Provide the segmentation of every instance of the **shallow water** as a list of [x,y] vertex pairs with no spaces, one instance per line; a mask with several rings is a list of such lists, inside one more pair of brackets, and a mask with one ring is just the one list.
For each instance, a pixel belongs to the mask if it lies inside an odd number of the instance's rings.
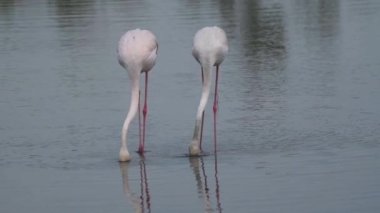
[[[380,145],[380,74],[379,50],[380,46],[380,4],[377,0],[261,1],[148,1],[8,1],[0,2],[0,212],[106,212],[373,212],[380,209]],[[150,75],[149,111],[146,155],[144,159],[133,153],[133,160],[127,164],[117,163],[120,129],[129,105],[129,84],[127,74],[116,61],[116,44],[123,32],[137,27],[150,29],[156,34],[160,47],[157,63]],[[212,114],[211,98],[207,107],[204,134],[204,149],[211,154],[200,158],[185,157],[192,133],[201,87],[200,67],[191,56],[192,37],[198,29],[207,25],[218,25],[226,30],[231,51],[221,67],[218,127],[218,153],[213,155]],[[135,150],[138,141],[137,120],[135,120],[129,134],[129,150]]]

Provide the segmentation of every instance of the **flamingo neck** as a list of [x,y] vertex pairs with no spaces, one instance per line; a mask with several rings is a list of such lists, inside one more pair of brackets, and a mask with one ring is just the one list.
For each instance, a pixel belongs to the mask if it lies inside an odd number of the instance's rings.
[[202,93],[199,106],[198,107],[196,119],[196,123],[194,131],[193,140],[199,141],[200,139],[201,122],[203,111],[204,111],[209,97],[211,85],[211,75],[212,65],[208,64],[204,65],[202,65],[203,73],[203,78]]
[[121,142],[121,147],[126,149],[127,145],[127,135],[129,126],[132,120],[135,116],[137,112],[139,99],[139,73],[135,74],[130,73],[131,85],[131,97],[129,110],[122,129]]

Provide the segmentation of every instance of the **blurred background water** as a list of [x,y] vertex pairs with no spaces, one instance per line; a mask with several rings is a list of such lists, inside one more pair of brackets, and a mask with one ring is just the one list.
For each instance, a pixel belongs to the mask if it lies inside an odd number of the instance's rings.
[[[145,0],[123,1],[4,0],[0,4],[0,212],[106,212],[374,212],[380,208],[380,148],[379,144],[380,132],[380,53],[380,2],[373,0],[323,0],[303,1],[217,0],[203,1]],[[124,32],[138,27],[149,29],[156,34],[160,47],[157,62],[150,76],[150,92],[147,140],[146,145],[149,151],[143,159],[133,152],[133,160],[127,164],[117,163],[121,127],[128,109],[130,92],[127,74],[117,63],[116,48],[118,40]],[[209,25],[217,25],[225,29],[229,40],[230,52],[221,67],[218,130],[218,154],[197,158],[183,158],[191,139],[195,117],[201,91],[200,67],[191,55],[192,39],[197,29]],[[212,118],[212,105],[210,100],[206,111],[204,137],[204,150],[213,153]],[[130,130],[129,149],[136,150],[138,141],[137,119]]]

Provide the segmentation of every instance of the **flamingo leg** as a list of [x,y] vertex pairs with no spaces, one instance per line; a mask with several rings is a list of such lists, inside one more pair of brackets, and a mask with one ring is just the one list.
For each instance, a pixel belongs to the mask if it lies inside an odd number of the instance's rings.
[[145,139],[146,121],[148,109],[147,107],[147,103],[148,85],[148,72],[146,72],[145,79],[145,92],[143,112],[143,127],[142,144],[140,148],[139,146],[139,153],[142,154],[143,154],[144,151]]
[[214,150],[216,153],[216,144],[217,140],[216,133],[216,123],[218,107],[218,79],[219,69],[219,65],[217,65],[216,68],[216,75],[215,86],[214,103],[213,107],[214,117]]
[[141,149],[142,145],[142,136],[141,121],[141,109],[140,104],[141,106],[140,101],[141,91],[139,91],[138,107],[138,118],[139,124],[138,122],[139,128],[139,150]]
[[[205,111],[203,111],[202,114],[201,126],[200,139],[200,150],[202,150],[202,145],[203,131],[204,115]],[[203,68],[201,68],[202,76],[202,85],[204,82],[204,77]]]
[[203,131],[204,116],[205,111],[203,111],[202,116],[201,125],[200,140],[200,149],[202,152],[202,145]]

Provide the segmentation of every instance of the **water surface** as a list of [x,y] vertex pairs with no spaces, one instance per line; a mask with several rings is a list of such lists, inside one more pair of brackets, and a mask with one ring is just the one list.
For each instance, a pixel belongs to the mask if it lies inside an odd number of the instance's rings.
[[[380,155],[380,74],[379,50],[380,46],[380,3],[375,0],[263,1],[234,1],[230,0],[194,1],[85,1],[7,1],[0,2],[0,212],[106,212],[374,212],[380,208]],[[116,58],[117,41],[125,31],[136,27],[149,29],[156,34],[160,47],[157,63],[150,75],[149,114],[146,146],[149,151],[143,159],[133,152],[133,160],[127,164],[117,163],[120,130],[129,105],[129,81],[126,73],[118,64]],[[191,55],[192,39],[197,29],[207,25],[218,25],[225,29],[229,40],[230,52],[221,67],[218,127],[218,153],[213,155],[212,114],[211,98],[207,107],[204,134],[204,149],[211,154],[200,158],[184,158],[192,135],[195,115],[201,92],[200,68]],[[137,120],[134,120],[129,136],[129,150],[136,150],[138,141]]]

